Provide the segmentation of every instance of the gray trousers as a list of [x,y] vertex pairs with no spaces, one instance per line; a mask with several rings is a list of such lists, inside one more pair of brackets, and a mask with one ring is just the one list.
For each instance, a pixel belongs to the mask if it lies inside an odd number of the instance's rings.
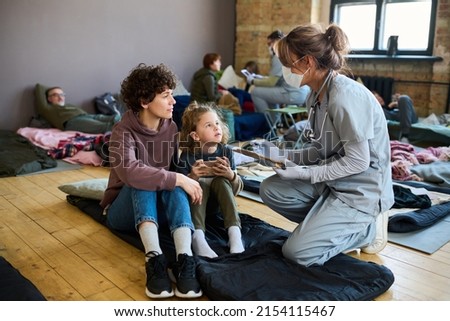
[[[309,86],[303,86],[296,90],[287,90],[280,86],[276,86],[272,87],[256,87],[251,91],[251,96],[256,112],[263,113],[270,109],[279,108],[280,105],[285,104],[292,104],[296,105],[303,106],[308,95],[310,91]],[[275,121],[275,115],[269,115],[272,117],[272,121]]]
[[292,221],[300,223],[291,234],[283,246],[282,250],[285,257],[301,265],[308,266],[315,264],[321,265],[339,253],[369,245],[374,239],[376,232],[376,217],[355,209],[338,199],[324,183],[314,184],[300,180],[283,180],[276,174],[262,181],[260,188],[260,195],[265,204],[278,213]]

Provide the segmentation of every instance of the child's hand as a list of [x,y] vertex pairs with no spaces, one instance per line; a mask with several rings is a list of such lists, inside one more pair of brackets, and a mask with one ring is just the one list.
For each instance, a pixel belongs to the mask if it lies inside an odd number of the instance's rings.
[[224,177],[230,180],[230,181],[233,180],[235,174],[233,170],[231,169],[229,159],[225,157],[217,157],[216,160],[215,165],[216,166],[212,167],[214,175]]
[[192,167],[191,172],[191,176],[192,176],[197,179],[201,177],[214,175],[212,169],[212,167],[207,165],[203,160],[197,160]]

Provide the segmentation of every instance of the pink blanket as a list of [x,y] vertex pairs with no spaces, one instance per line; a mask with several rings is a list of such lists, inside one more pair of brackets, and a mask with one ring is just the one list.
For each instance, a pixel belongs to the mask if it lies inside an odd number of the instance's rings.
[[[100,137],[104,134],[91,134],[75,131],[64,131],[54,128],[45,129],[41,128],[24,127],[19,129],[17,133],[31,141],[33,144],[49,151],[59,148],[61,141],[70,141],[73,137],[81,135],[82,136],[93,136]],[[80,154],[81,151],[70,157],[65,157],[63,160],[70,163],[85,164],[100,166],[102,162],[101,157],[94,151],[84,151]]]
[[421,181],[424,179],[411,172],[411,166],[419,164],[428,164],[437,161],[441,161],[445,162],[450,161],[450,147],[429,147],[420,151],[416,151],[412,145],[400,142],[401,141],[391,141],[391,156],[392,178],[394,179],[403,181],[408,180]]

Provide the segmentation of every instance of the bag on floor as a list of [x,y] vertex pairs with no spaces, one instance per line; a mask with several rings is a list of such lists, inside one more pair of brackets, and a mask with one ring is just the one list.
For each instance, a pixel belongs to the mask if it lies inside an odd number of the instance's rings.
[[118,102],[111,93],[108,92],[100,96],[97,96],[94,101],[97,112],[101,114],[110,115],[117,115],[121,116],[122,115],[121,108]]

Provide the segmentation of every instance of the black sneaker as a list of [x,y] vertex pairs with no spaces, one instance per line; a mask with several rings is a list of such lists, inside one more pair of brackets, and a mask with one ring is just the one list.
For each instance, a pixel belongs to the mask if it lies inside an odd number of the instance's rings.
[[171,271],[171,276],[176,283],[175,296],[183,298],[195,298],[199,297],[203,294],[198,281],[196,277],[196,262],[194,257],[186,254],[179,254],[177,261],[174,265]]
[[150,252],[145,255],[150,258],[145,265],[147,277],[146,288],[146,295],[151,298],[165,298],[172,297],[174,294],[172,288],[172,284],[167,272],[167,263],[164,254],[159,254],[155,252]]

